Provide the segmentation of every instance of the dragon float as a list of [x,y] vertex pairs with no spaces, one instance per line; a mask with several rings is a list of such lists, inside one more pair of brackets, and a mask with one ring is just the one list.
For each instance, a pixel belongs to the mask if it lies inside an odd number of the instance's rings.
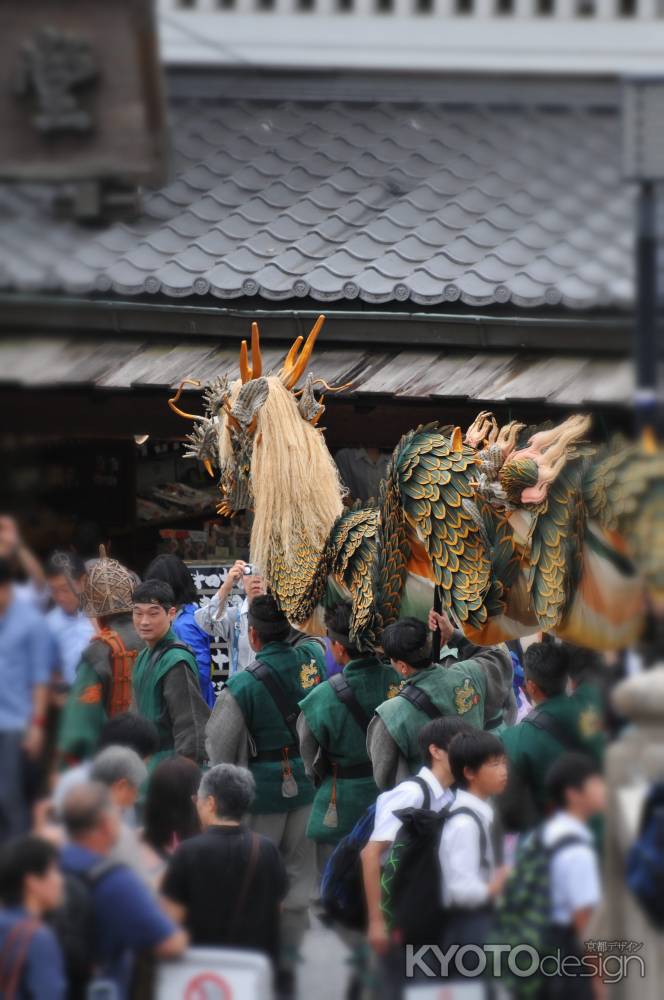
[[544,630],[594,649],[622,648],[638,637],[647,600],[661,602],[664,591],[664,457],[653,442],[632,443],[617,439],[599,447],[586,441],[591,418],[580,415],[535,428],[513,421],[500,428],[492,414],[482,411],[464,434],[459,426],[424,425],[406,434],[395,448],[377,499],[345,509],[343,487],[319,424],[329,386],[306,371],[325,317],[320,316],[306,339],[298,336],[278,372],[263,374],[258,325],[252,324],[251,349],[242,341],[239,379],[217,378],[204,388],[204,415],[196,417],[177,406],[186,379],[168,405],[178,414],[195,421],[185,454],[203,461],[211,475],[219,472],[222,516],[252,509],[251,560],[259,566],[290,621],[313,632],[322,631],[321,608],[341,598],[353,601],[353,634],[360,644],[377,640],[384,625],[406,615],[427,616],[437,586],[444,609],[471,640],[486,645]]

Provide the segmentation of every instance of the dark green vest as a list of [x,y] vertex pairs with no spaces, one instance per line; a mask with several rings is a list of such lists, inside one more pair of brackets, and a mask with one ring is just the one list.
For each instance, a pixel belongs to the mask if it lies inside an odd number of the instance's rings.
[[[460,716],[471,725],[482,729],[484,725],[484,708],[486,689],[486,679],[482,667],[472,660],[457,662],[449,660],[447,666],[436,665],[418,672],[406,681],[406,685],[413,685],[423,689],[443,716],[456,715]],[[411,773],[416,773],[422,765],[418,743],[418,736],[421,729],[429,720],[427,715],[400,696],[385,702],[377,708],[377,712],[407,763]]]
[[[342,768],[370,764],[366,746],[366,735],[333,691],[330,684],[326,682],[315,689],[299,704],[311,731],[331,762]],[[324,820],[332,798],[335,783],[331,772],[316,791],[307,833],[314,840],[324,843],[336,843],[351,830],[357,821],[377,797],[378,791],[372,776],[340,778],[336,779],[336,798],[337,826],[326,826]],[[350,661],[342,671],[361,706],[369,718],[373,717],[377,706],[398,693],[401,681],[394,671],[374,657]]]
[[[266,686],[246,670],[232,676],[227,683],[228,689],[240,708],[257,752],[278,751],[293,744],[294,740]],[[312,639],[300,642],[296,647],[280,642],[269,643],[257,654],[256,659],[268,665],[284,688],[291,702],[296,704],[317,685],[325,679],[324,650],[320,642]],[[282,765],[279,760],[271,761],[250,760],[250,767],[256,783],[256,797],[252,810],[255,814],[288,812],[311,803],[313,799],[313,788],[304,771],[304,767],[298,751],[288,753],[298,790],[298,795],[288,798],[282,796]]]
[[163,688],[163,681],[168,672],[179,663],[184,662],[199,681],[198,667],[193,653],[180,649],[176,649],[161,653],[167,645],[180,642],[173,630],[169,629],[165,636],[153,647],[142,650],[137,657],[133,673],[133,693],[138,713],[154,723],[159,733],[159,752],[153,756],[150,762],[151,770],[160,760],[174,755],[174,740],[172,726],[164,699]]
[[[517,725],[509,728],[501,735],[511,766],[515,768],[523,782],[530,788],[537,808],[544,815],[547,802],[546,781],[547,773],[554,762],[567,748],[552,734],[530,724],[526,717]],[[601,765],[605,740],[602,730],[601,706],[596,700],[592,691],[578,689],[572,696],[564,694],[549,698],[541,708],[556,720],[578,746],[578,751],[587,753]]]

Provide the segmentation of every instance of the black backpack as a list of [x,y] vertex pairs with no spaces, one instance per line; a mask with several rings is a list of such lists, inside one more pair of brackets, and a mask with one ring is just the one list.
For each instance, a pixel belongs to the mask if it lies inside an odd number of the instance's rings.
[[381,882],[382,896],[381,905],[388,927],[401,942],[418,946],[438,941],[444,922],[443,902],[441,897],[442,875],[439,859],[439,845],[444,825],[454,815],[470,815],[477,824],[480,837],[480,855],[483,865],[487,865],[488,846],[486,833],[477,815],[465,806],[454,808],[454,801],[437,813],[430,809],[430,788],[420,776],[409,779],[420,785],[424,794],[423,808],[401,810],[395,814],[402,822],[384,867]]
[[86,872],[65,871],[64,903],[52,918],[53,928],[58,938],[63,954],[66,978],[69,985],[67,994],[68,1000],[84,1000],[88,985],[94,973],[95,924],[94,905],[92,895],[92,889],[120,864],[104,858]]
[[653,785],[644,804],[639,833],[627,856],[626,875],[627,884],[643,911],[657,930],[664,930],[664,783],[659,782]]

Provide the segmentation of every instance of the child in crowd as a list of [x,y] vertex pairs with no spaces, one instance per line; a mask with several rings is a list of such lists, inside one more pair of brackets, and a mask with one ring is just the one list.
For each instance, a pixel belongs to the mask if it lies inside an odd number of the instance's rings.
[[[601,896],[600,871],[589,821],[603,812],[605,805],[605,785],[597,764],[589,757],[576,753],[567,753],[558,758],[548,773],[547,784],[550,799],[557,811],[542,827],[542,843],[551,853],[550,883],[551,887],[551,922],[549,954],[555,954],[559,950],[562,958],[568,955],[580,957],[583,953],[583,943],[587,935],[587,927]],[[586,976],[548,976],[543,984],[540,1000],[588,1000],[600,991],[601,983],[589,977],[586,969]]]
[[[443,951],[452,945],[484,945],[490,928],[494,898],[501,892],[508,873],[507,866],[496,867],[492,839],[494,812],[489,800],[503,792],[507,782],[507,761],[502,742],[491,733],[474,729],[457,735],[450,743],[448,753],[450,770],[457,790],[449,818],[443,827],[440,843],[440,857],[445,915],[442,939]],[[467,960],[467,969],[473,968],[470,955]]]

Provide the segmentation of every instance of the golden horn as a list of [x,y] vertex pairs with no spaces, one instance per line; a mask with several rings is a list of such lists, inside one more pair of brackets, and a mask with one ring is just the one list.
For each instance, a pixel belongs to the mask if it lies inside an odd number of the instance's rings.
[[208,474],[212,478],[214,478],[214,473],[212,465],[209,459],[204,459],[203,464]]
[[304,345],[298,355],[299,344],[303,341],[299,336],[289,352],[282,371],[282,379],[287,389],[291,389],[296,385],[306,368],[311,356],[318,335],[325,321],[325,316],[320,314],[310,332]]
[[201,384],[199,380],[188,379],[184,379],[180,384],[176,393],[173,397],[168,400],[168,404],[172,411],[182,418],[193,420],[195,421],[200,419],[200,417],[186,412],[182,410],[175,405],[179,400],[185,385],[190,385],[200,387]]
[[249,363],[247,340],[243,340],[241,344],[240,357],[240,371],[242,384],[260,377],[262,373],[262,357],[260,349],[260,337],[258,324],[252,321],[251,346],[251,352],[252,364]]

